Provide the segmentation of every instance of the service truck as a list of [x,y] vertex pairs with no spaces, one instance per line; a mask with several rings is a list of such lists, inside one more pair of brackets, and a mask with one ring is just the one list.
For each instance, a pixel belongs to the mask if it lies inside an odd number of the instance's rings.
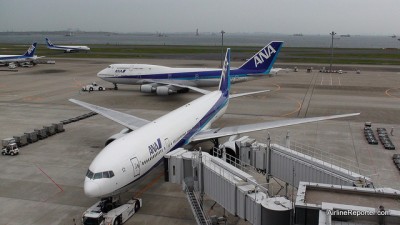
[[117,203],[112,203],[107,200],[102,200],[97,202],[83,213],[82,218],[82,224],[87,225],[119,225],[124,223],[138,211],[142,206],[142,199],[138,198],[129,200],[127,203],[120,205],[114,205]]
[[86,85],[82,87],[82,91],[101,91],[105,90],[105,87],[101,86],[94,82],[92,84]]

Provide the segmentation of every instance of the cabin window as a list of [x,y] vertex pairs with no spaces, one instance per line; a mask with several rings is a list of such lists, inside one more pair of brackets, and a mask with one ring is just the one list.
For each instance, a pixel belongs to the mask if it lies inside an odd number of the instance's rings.
[[173,166],[173,175],[175,175],[175,166]]

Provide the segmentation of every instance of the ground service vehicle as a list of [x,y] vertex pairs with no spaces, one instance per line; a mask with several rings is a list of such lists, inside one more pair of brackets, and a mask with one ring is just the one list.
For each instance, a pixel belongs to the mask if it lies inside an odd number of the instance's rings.
[[127,203],[117,206],[119,207],[114,207],[114,204],[107,200],[103,200],[96,203],[91,207],[84,212],[82,216],[82,224],[87,225],[116,225],[122,224],[137,212],[142,206],[142,199],[130,199]]
[[97,85],[94,81],[93,83],[82,87],[82,91],[102,91],[106,89],[102,86]]
[[10,63],[8,66],[9,69],[15,69],[17,67],[14,63]]
[[18,155],[19,153],[19,149],[16,143],[14,142],[12,143],[10,143],[2,149],[2,154],[5,155],[12,155],[10,156]]

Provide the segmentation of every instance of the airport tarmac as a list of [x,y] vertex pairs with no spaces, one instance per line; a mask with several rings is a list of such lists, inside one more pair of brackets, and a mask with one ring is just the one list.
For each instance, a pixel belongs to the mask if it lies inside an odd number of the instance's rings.
[[[360,112],[360,116],[269,130],[274,142],[280,142],[282,137],[289,131],[291,140],[340,156],[360,168],[359,172],[372,178],[376,187],[390,187],[400,189],[400,174],[390,158],[395,153],[400,153],[400,72],[364,70],[359,75],[352,71],[342,74],[329,74],[316,71],[309,73],[302,70],[298,72],[280,72],[277,76],[260,78],[232,85],[232,92],[237,93],[267,89],[271,92],[231,100],[226,115],[214,123],[214,127],[278,120],[283,118],[308,117]],[[73,219],[79,224],[82,213],[98,200],[86,197],[83,192],[83,181],[90,162],[102,148],[107,138],[124,128],[120,125],[98,115],[93,117],[66,125],[64,132],[21,148],[20,156],[0,156],[0,224],[74,224]],[[165,59],[56,59],[56,65],[39,65],[32,68],[18,68],[18,72],[0,71],[0,139],[6,138],[56,122],[81,115],[89,111],[68,101],[69,97],[125,112],[150,120],[154,119],[200,96],[194,92],[171,96],[160,96],[140,93],[138,86],[120,85],[118,91],[111,90],[89,93],[80,91],[82,85],[95,81],[99,84],[112,88],[112,84],[103,81],[96,77],[96,73],[112,63],[143,63],[176,66],[217,67],[220,61],[169,60]],[[134,189],[123,195],[124,199],[136,194],[143,198],[143,208],[125,224],[196,224],[189,205],[180,186],[164,182],[163,168],[161,164],[137,184]],[[371,121],[374,129],[384,127],[389,131],[394,126],[394,136],[390,137],[397,149],[393,151],[384,149],[382,145],[369,145],[363,135],[364,121]],[[211,215],[223,216],[222,207],[215,207],[211,210],[212,200],[206,200],[204,209]],[[263,143],[267,135],[267,131],[249,133]],[[249,224],[231,215],[228,218],[228,224]],[[233,66],[239,66],[243,62],[233,62]]]

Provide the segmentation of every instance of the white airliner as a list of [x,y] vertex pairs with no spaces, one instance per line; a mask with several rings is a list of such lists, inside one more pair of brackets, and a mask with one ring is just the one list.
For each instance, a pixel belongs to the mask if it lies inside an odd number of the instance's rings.
[[65,53],[69,53],[82,51],[86,51],[86,52],[90,51],[90,48],[87,46],[68,46],[54,45],[48,38],[44,38],[46,39],[47,48],[55,50],[61,50],[65,52]]
[[36,60],[43,57],[39,57],[36,55],[34,55],[36,48],[37,42],[33,43],[23,55],[0,55],[0,63],[3,64],[7,65],[11,63],[17,63],[19,64],[27,62],[32,62],[34,65]]
[[87,108],[125,126],[133,131],[109,143],[93,160],[87,172],[84,183],[84,191],[87,196],[103,198],[117,195],[130,189],[135,182],[146,174],[161,161],[166,153],[193,142],[197,142],[249,132],[304,123],[351,116],[357,115],[360,113],[318,117],[293,119],[235,126],[216,129],[209,129],[212,123],[223,115],[228,105],[229,99],[242,96],[264,92],[262,91],[230,95],[230,72],[229,68],[230,60],[230,51],[228,48],[218,90],[211,92],[197,88],[193,90],[201,92],[205,95],[153,121],[142,119],[131,115],[72,99],[70,101]]
[[[218,86],[222,69],[216,68],[173,68],[164,66],[144,64],[112,64],[98,73],[97,77],[114,84],[115,89],[118,89],[117,84],[121,84],[140,85],[140,91],[146,93],[157,93],[157,95],[167,95],[184,92],[190,90],[185,86],[198,87]],[[231,78],[232,83],[246,81],[252,76],[257,76],[269,74],[276,74],[281,68],[272,69],[272,67],[283,44],[281,41],[273,41],[263,48],[241,66],[231,70]]]

